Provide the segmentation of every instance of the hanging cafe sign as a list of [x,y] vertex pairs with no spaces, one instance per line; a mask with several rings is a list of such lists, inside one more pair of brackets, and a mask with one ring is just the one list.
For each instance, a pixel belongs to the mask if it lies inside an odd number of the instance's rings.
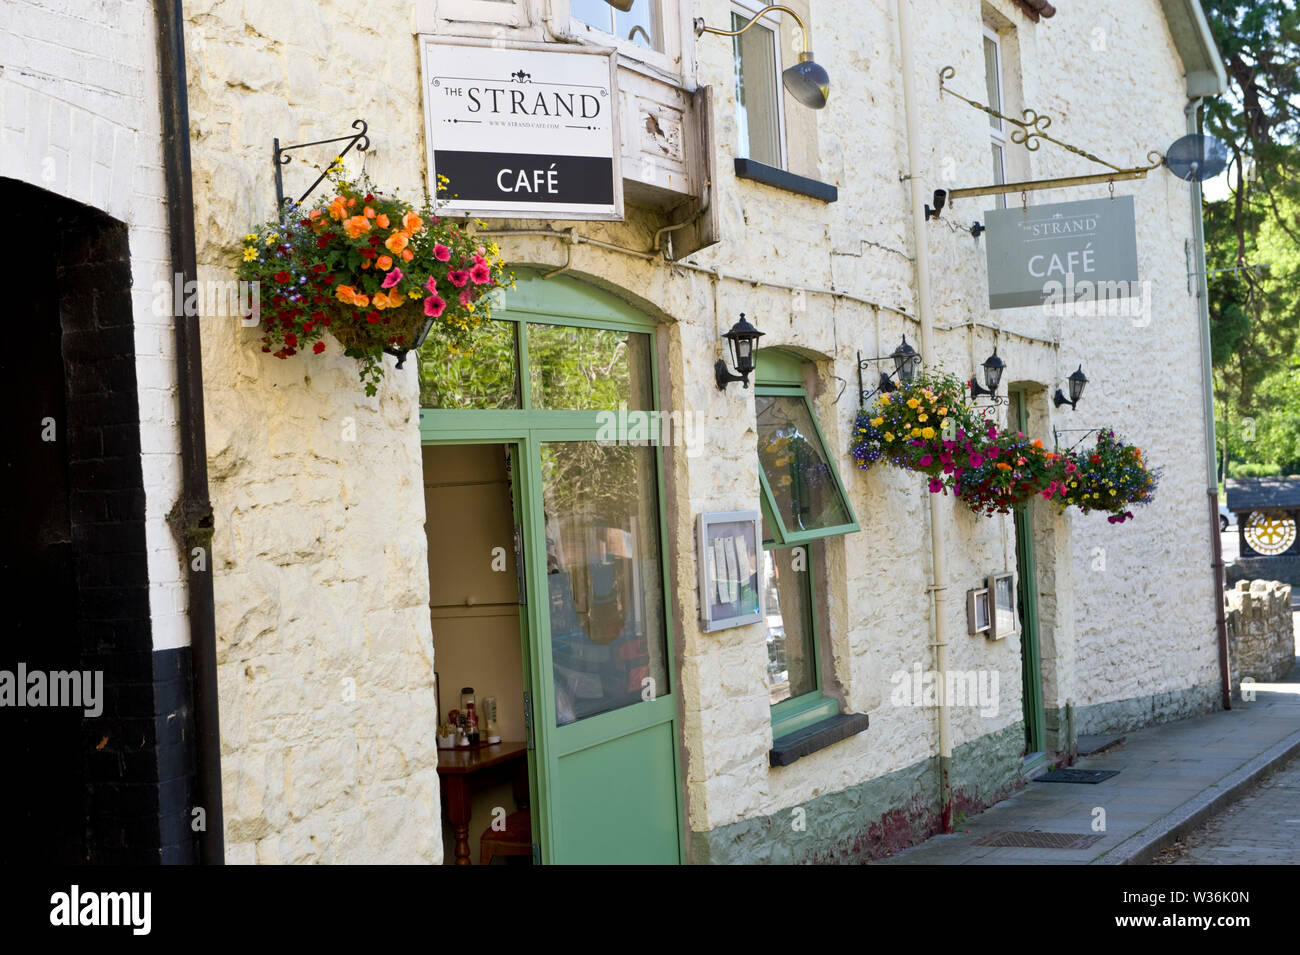
[[[1124,168],[1050,135],[1051,117],[1032,109],[1022,110],[1018,119],[958,93],[945,84],[955,76],[955,68],[946,65],[939,74],[940,93],[954,97],[1008,125],[1010,141],[1036,152],[1043,140],[1107,168],[1108,172],[935,191],[935,209],[926,208],[926,219],[937,217],[944,203],[956,198],[1021,194],[1021,208],[986,210],[983,228],[977,222],[971,234],[987,229],[986,247],[991,309],[1047,304],[1070,305],[1080,302],[1109,301],[1139,295],[1133,197],[1113,195],[1115,181],[1141,179],[1166,161],[1156,150],[1147,152],[1148,165]],[[1110,198],[1029,207],[1025,198],[1029,191],[1101,184],[1110,184]]]
[[1132,195],[985,211],[986,245],[990,308],[995,309],[1086,301],[1105,301],[1139,294],[1134,204]]
[[624,218],[617,131],[614,52],[581,48],[558,51],[540,44],[513,45],[507,49],[467,42],[451,43],[425,35],[421,47],[429,183],[451,180],[449,195],[439,197],[438,209],[461,215],[589,220]]

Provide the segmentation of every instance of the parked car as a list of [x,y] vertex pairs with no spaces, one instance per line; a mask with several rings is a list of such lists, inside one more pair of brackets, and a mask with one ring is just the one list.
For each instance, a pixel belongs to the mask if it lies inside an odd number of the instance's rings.
[[1226,531],[1233,519],[1231,513],[1224,502],[1219,502],[1219,520],[1221,532]]

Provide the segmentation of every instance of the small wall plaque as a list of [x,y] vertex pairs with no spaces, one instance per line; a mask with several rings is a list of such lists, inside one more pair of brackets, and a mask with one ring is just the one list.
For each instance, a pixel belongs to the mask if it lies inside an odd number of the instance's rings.
[[760,558],[759,513],[752,510],[701,514],[698,525],[698,555],[701,619],[704,631],[713,631],[758,622],[763,619],[760,579]]

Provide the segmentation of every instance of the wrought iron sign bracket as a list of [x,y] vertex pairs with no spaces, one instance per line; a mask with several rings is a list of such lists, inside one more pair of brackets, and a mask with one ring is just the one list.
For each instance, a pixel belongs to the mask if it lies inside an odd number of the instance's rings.
[[1098,433],[1104,429],[1100,428],[1092,428],[1060,429],[1053,427],[1054,450],[1060,448],[1059,434],[1078,433],[1083,433],[1081,437],[1066,450],[1068,451],[1072,450],[1081,444],[1092,434]]
[[[350,125],[359,131],[352,135],[297,144],[282,146],[278,138],[273,139],[273,161],[275,169],[275,181],[277,204],[277,209],[282,210],[288,201],[284,194],[281,167],[291,161],[291,157],[286,154],[292,150],[333,143],[348,142],[346,146],[336,155],[340,158],[345,155],[355,146],[359,152],[364,152],[369,148],[368,125],[363,119],[357,119]],[[330,166],[325,169],[298,199],[296,204],[300,205],[328,175]]]
[[997,183],[986,186],[948,190],[948,201],[963,197],[1021,193],[1038,190],[1064,188],[1119,181],[1145,178],[1148,172],[1164,164],[1163,154],[1153,150],[1147,153],[1148,166],[1122,167],[1054,137],[1047,132],[1052,123],[1052,117],[1032,109],[1022,110],[1022,119],[1011,117],[975,100],[966,97],[947,86],[946,82],[957,74],[953,66],[945,66],[939,73],[940,93],[952,96],[985,113],[1010,125],[1009,140],[1015,144],[1022,145],[1030,152],[1040,149],[1040,140],[1044,140],[1112,171],[1105,173],[1006,183]]

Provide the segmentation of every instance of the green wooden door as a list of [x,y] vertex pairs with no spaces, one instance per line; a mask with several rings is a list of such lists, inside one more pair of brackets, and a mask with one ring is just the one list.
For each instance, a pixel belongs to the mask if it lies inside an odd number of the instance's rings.
[[620,442],[619,427],[652,439],[657,433],[653,323],[614,297],[569,279],[543,280],[523,277],[494,313],[502,334],[486,333],[479,355],[466,359],[440,352],[435,341],[420,356],[432,384],[423,388],[421,430],[425,441],[454,441],[460,436],[511,442],[517,450],[517,488],[527,606],[526,682],[531,699],[533,734],[534,836],[544,863],[679,863],[683,852],[676,692],[662,513],[662,463],[657,441]]
[[[1035,558],[1031,502],[1014,508],[1017,568],[1017,601],[1021,623],[1022,701],[1026,740],[1026,755],[1044,752],[1044,713],[1040,657]],[[1028,434],[1028,417],[1025,392],[1010,391],[1010,418],[1017,430]]]

